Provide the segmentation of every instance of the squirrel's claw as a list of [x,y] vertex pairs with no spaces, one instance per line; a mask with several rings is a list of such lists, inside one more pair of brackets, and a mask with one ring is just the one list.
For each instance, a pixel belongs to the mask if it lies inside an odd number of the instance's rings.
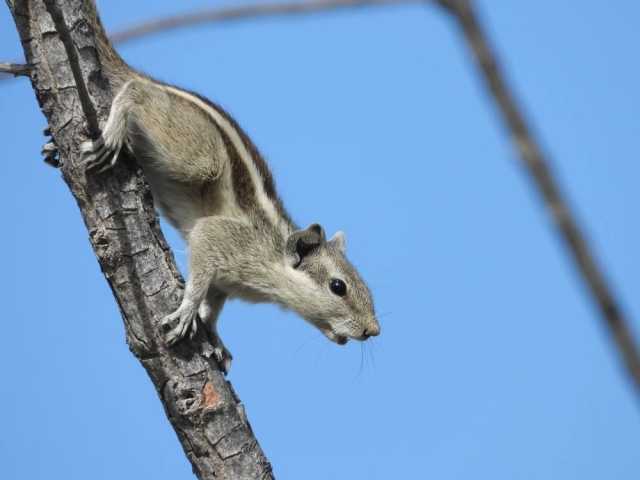
[[229,372],[233,358],[233,357],[229,351],[225,346],[222,341],[218,335],[214,333],[212,336],[212,342],[214,346],[214,355],[217,362],[224,374],[227,375]]
[[[49,165],[55,168],[59,168],[61,165],[58,149],[52,137],[50,140],[43,145],[41,152],[44,161]],[[43,131],[43,134],[47,137],[51,137],[51,131],[50,127],[46,127]]]
[[113,168],[117,162],[122,146],[123,145],[112,145],[108,143],[101,137],[92,142],[91,140],[84,142],[81,146],[81,150],[84,161],[87,170],[94,170],[98,169],[96,173],[101,173]]
[[161,322],[162,330],[164,333],[164,339],[168,346],[173,346],[179,341],[186,337],[190,330],[191,330],[190,338],[193,338],[197,332],[198,325],[197,312],[195,309],[188,309],[180,308],[173,313],[165,317]]

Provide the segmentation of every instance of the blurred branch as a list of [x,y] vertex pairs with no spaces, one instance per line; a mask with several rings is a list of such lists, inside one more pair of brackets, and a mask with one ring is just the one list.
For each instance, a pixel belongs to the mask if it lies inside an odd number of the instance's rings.
[[[429,0],[313,0],[304,2],[294,3],[288,1],[251,5],[209,8],[194,12],[169,16],[141,23],[132,27],[118,31],[110,35],[111,41],[115,44],[120,44],[147,36],[167,31],[180,29],[203,24],[220,23],[243,20],[249,20],[262,17],[298,15],[376,6],[410,4],[421,4]],[[0,68],[0,81],[12,78],[11,74],[16,75],[13,71],[6,71]],[[26,72],[19,75],[28,75],[28,71],[24,71]],[[1,65],[15,65],[13,64],[0,64]]]
[[16,76],[29,76],[31,69],[29,65],[24,64],[8,63],[4,63],[0,62],[0,73],[5,74]]
[[145,22],[133,27],[111,34],[111,40],[115,43],[121,43],[145,36],[171,30],[209,23],[221,23],[230,21],[251,19],[272,16],[284,16],[326,12],[334,10],[375,6],[425,3],[425,0],[313,0],[304,2],[294,3],[290,1],[229,7],[218,7],[205,9],[195,12],[167,17]]
[[532,133],[506,81],[497,60],[497,56],[480,24],[472,3],[468,0],[438,0],[439,4],[451,12],[459,25],[469,46],[472,51],[486,86],[498,107],[507,128],[510,132],[523,164],[542,198],[564,244],[571,256],[593,300],[599,308],[604,324],[616,344],[623,361],[636,389],[640,392],[640,356],[631,329],[618,301],[615,297],[591,251],[589,245],[554,176],[549,163]]

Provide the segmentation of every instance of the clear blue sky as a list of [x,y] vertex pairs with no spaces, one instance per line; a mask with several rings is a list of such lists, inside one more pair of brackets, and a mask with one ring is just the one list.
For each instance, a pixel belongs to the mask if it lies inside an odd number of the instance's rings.
[[[230,377],[245,404],[254,430],[280,479],[491,479],[637,479],[640,471],[640,409],[602,327],[513,152],[450,20],[435,8],[414,6],[295,18],[254,21],[171,33],[124,46],[121,53],[135,66],[159,78],[201,92],[225,106],[250,133],[271,163],[285,204],[300,223],[321,222],[329,232],[347,231],[349,254],[371,284],[382,321],[382,334],[363,351],[358,343],[339,348],[294,315],[270,306],[226,305],[221,321],[222,336],[236,357]],[[0,127],[3,148],[0,166],[2,342],[0,350],[0,477],[7,479],[192,478],[191,471],[145,372],[127,349],[119,313],[91,251],[77,208],[56,172],[39,161],[44,121],[27,80],[0,84]],[[637,1],[480,1],[483,16],[514,84],[617,292],[640,331],[640,229],[635,212],[639,204],[640,70],[638,63],[640,5]],[[223,2],[113,1],[99,2],[106,25],[112,30],[170,12]],[[15,30],[5,7],[0,7],[0,60],[22,58]],[[180,263],[185,264],[184,247],[174,233],[168,233]]]

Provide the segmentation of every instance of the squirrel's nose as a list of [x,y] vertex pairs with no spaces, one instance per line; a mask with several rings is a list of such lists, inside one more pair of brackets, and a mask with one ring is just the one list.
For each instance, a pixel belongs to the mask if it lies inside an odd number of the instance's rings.
[[365,328],[363,332],[363,337],[366,339],[372,336],[378,336],[380,332],[380,330],[379,326],[377,326],[373,327]]

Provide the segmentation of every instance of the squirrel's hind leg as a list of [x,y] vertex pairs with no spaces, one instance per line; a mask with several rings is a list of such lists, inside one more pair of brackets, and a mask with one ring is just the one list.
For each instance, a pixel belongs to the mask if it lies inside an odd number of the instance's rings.
[[227,295],[218,290],[215,286],[211,285],[204,300],[201,304],[198,312],[201,319],[208,327],[211,335],[211,339],[214,346],[214,354],[220,366],[225,374],[228,374],[233,357],[222,341],[217,330],[217,324],[220,312],[226,300]]

